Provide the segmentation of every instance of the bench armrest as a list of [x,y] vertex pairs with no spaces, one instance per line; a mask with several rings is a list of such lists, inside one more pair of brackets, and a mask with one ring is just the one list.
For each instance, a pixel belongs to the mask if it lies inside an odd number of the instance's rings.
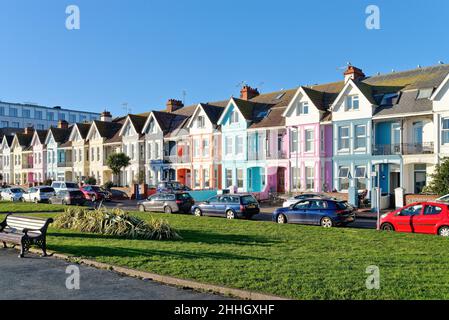
[[28,232],[39,232],[42,230],[40,229],[23,229],[23,230],[22,232],[26,235],[24,236],[28,236]]
[[7,224],[6,225],[7,218],[9,214],[7,215],[6,215],[4,220],[0,223],[0,232],[3,231]]

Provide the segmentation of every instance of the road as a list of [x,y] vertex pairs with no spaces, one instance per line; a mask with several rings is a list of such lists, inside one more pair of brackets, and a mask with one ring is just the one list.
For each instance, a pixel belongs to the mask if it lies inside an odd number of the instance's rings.
[[226,299],[221,296],[191,291],[164,285],[154,282],[123,276],[113,272],[80,265],[80,290],[69,290],[66,286],[66,280],[70,275],[65,272],[70,263],[54,258],[42,258],[30,254],[24,259],[18,259],[18,251],[11,249],[0,249],[0,296],[0,300],[32,299],[59,300],[116,300],[120,299],[131,300],[209,300]]

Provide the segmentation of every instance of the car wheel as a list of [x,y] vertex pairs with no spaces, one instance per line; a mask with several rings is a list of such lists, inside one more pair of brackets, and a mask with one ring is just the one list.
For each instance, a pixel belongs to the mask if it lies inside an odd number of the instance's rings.
[[277,223],[280,224],[286,224],[287,222],[287,220],[284,214],[280,214],[277,218]]
[[321,223],[320,223],[322,227],[326,228],[330,228],[333,227],[333,223],[331,219],[332,218],[326,217],[325,217],[321,219]]
[[438,231],[438,235],[442,236],[443,237],[449,237],[449,227],[447,226],[442,226],[444,227],[440,227]]
[[144,206],[143,205],[139,205],[139,211],[141,212],[145,212],[146,211]]
[[20,198],[20,202],[25,202],[25,200],[22,196],[22,198]]
[[169,214],[173,213],[172,212],[172,210],[170,206],[165,206],[164,209],[164,213]]
[[39,202],[37,198],[35,198],[34,201],[35,204],[38,204]]
[[64,200],[62,200],[61,204],[63,205],[67,205],[66,201]]
[[199,217],[203,215],[202,212],[200,208],[195,208],[194,213],[194,215]]
[[228,210],[226,213],[226,218],[231,220],[234,219],[235,219],[235,215],[233,211],[232,210]]
[[50,198],[48,201],[48,204],[52,204],[52,202]]
[[392,224],[388,223],[385,223],[381,225],[381,230],[384,231],[394,231],[394,228]]

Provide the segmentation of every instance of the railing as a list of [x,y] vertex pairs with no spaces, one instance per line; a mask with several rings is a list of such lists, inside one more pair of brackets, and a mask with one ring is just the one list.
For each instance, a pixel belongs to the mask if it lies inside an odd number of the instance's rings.
[[413,143],[393,144],[389,144],[373,145],[373,155],[403,155],[426,154],[434,154],[434,142],[426,142],[424,143]]
[[287,153],[284,151],[283,151],[277,150],[279,151],[267,152],[266,158],[270,160],[281,159],[287,159]]
[[434,143],[432,142],[423,142],[425,143],[413,144],[403,144],[403,153],[404,155],[425,154],[433,154],[434,152]]
[[264,153],[260,152],[261,153],[253,152],[248,152],[248,160],[256,161],[261,160],[265,160],[266,158]]
[[402,151],[401,144],[379,144],[373,146],[373,155],[400,155]]
[[33,163],[23,163],[22,166],[23,169],[32,169],[34,168]]
[[66,167],[72,167],[73,163],[72,161],[66,161],[64,162],[59,162],[57,163],[57,167],[63,168]]
[[180,156],[174,155],[170,155],[168,156],[164,156],[164,161],[166,161],[168,163],[189,163],[191,162],[190,157],[190,155],[184,155]]

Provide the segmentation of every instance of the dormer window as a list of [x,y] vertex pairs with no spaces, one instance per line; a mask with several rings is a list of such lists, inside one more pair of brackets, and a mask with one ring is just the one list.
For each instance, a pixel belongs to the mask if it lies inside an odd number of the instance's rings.
[[148,133],[155,133],[155,124],[153,120],[151,120],[148,127]]
[[200,129],[205,127],[205,120],[204,116],[199,116],[197,119],[197,128],[199,128]]
[[237,111],[232,111],[230,121],[231,124],[236,123],[240,122],[239,121],[239,115]]
[[309,114],[309,106],[308,102],[298,102],[296,109],[296,115],[299,116],[302,114]]
[[351,95],[346,98],[346,109],[347,111],[352,110],[359,110],[359,96],[357,95]]

